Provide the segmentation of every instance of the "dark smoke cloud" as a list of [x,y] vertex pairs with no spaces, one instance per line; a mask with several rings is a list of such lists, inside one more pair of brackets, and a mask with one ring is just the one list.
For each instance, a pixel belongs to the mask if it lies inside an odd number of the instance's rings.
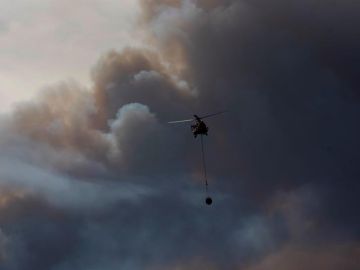
[[[12,115],[2,116],[0,130],[0,256],[2,269],[250,269],[356,269],[359,250],[359,216],[357,211],[359,187],[359,129],[357,123],[360,115],[357,72],[359,53],[357,3],[348,0],[340,3],[281,1],[217,1],[164,0],[160,1],[140,1],[143,11],[138,27],[146,33],[147,48],[128,48],[120,52],[112,51],[102,56],[92,70],[93,87],[87,89],[75,82],[63,82],[45,91],[34,101],[20,104]],[[203,206],[203,185],[200,162],[200,143],[192,139],[188,126],[168,126],[166,121],[192,117],[192,113],[205,114],[229,108],[229,113],[208,120],[210,135],[205,139],[211,196],[215,199],[212,207]]]
[[358,268],[358,260],[355,258],[359,256],[359,247],[350,245],[339,245],[327,247],[312,247],[310,248],[286,247],[278,252],[279,253],[271,254],[262,261],[248,268],[249,270],[276,269],[282,270],[283,269],[302,269],[305,267],[309,269],[339,269],[339,268],[352,270]]

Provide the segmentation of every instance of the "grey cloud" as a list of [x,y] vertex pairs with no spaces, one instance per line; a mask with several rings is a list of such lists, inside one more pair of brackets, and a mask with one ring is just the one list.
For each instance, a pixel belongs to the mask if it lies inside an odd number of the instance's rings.
[[6,255],[7,245],[6,247],[8,240],[7,236],[3,233],[1,229],[0,230],[0,264],[1,262],[1,261],[6,260],[6,259],[7,253]]
[[[151,111],[156,113],[156,116],[162,119],[173,116],[172,111],[182,111],[183,106],[193,97],[192,86],[184,87],[187,84],[172,74],[171,72],[161,60],[159,54],[148,50],[132,49],[127,49],[120,53],[112,52],[103,56],[92,72],[95,85],[95,95],[99,111],[99,118],[102,117],[102,121],[111,117],[117,112],[120,107],[126,104],[136,102],[147,105]],[[170,108],[169,107],[174,109],[170,111],[166,109]]]
[[307,247],[303,248],[299,247],[286,247],[278,252],[279,253],[271,254],[262,261],[246,269],[252,270],[273,269],[303,269],[304,267],[310,269],[345,269],[352,270],[357,268],[358,262],[357,257],[359,254],[359,246],[350,244],[348,245],[344,245],[315,248]]
[[49,170],[29,165],[16,160],[7,160],[1,157],[2,170],[0,175],[2,180],[0,182],[1,188],[16,188],[20,190],[24,190],[25,194],[29,193],[29,195],[42,197],[55,206],[68,208],[81,209],[91,211],[108,207],[120,200],[136,201],[145,195],[148,195],[152,193],[151,189],[147,187],[143,187],[129,184],[110,184],[106,185],[94,182],[85,182],[74,179],[67,176],[58,174]]
[[[144,12],[141,23],[146,25],[150,49],[129,48],[120,52],[112,51],[102,56],[92,71],[94,87],[88,91],[75,84],[63,84],[33,103],[23,105],[7,120],[2,147],[11,158],[2,157],[3,174],[7,187],[16,184],[47,199],[37,204],[42,211],[32,208],[23,220],[18,216],[2,227],[6,235],[14,235],[10,223],[18,224],[22,230],[17,248],[26,254],[30,243],[38,247],[41,237],[40,228],[50,228],[50,247],[61,238],[61,246],[71,245],[71,253],[64,249],[53,251],[57,257],[42,264],[40,249],[35,252],[36,259],[30,267],[38,269],[106,268],[139,269],[202,269],[268,269],[276,268],[297,269],[292,260],[302,261],[310,268],[332,267],[352,269],[358,246],[359,219],[355,207],[358,203],[358,117],[360,113],[356,96],[357,81],[353,75],[356,69],[357,49],[356,29],[348,26],[358,24],[351,1],[342,2],[340,11],[349,15],[342,23],[336,8],[306,1],[300,6],[294,2],[232,1],[142,1]],[[205,114],[228,108],[230,113],[208,120],[210,132],[205,141],[210,183],[210,194],[215,199],[212,207],[203,206],[200,146],[192,137],[187,126],[167,126],[166,121],[192,117],[192,113]],[[50,217],[53,211],[61,211],[71,239],[63,239],[60,223]],[[80,208],[70,211],[68,207],[62,207],[62,196],[58,193],[67,193],[66,202]],[[43,219],[38,223],[29,217],[32,212]],[[349,72],[339,70],[344,64]],[[22,210],[21,200],[15,200]],[[98,207],[97,211],[83,211]]]

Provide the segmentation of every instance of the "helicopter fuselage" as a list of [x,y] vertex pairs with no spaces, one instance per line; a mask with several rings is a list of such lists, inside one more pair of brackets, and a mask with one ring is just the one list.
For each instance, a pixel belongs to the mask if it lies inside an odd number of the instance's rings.
[[191,130],[195,138],[198,136],[196,135],[208,135],[208,128],[204,122],[197,117],[195,117],[196,119],[196,123],[193,125],[191,125]]

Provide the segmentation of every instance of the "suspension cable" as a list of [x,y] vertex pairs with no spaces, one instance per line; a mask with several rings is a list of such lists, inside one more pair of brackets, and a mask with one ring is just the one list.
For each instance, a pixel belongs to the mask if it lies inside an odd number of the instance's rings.
[[207,173],[206,169],[205,154],[203,139],[203,135],[201,133],[201,144],[202,158],[203,168],[205,183],[205,188],[207,194],[208,191],[208,186]]

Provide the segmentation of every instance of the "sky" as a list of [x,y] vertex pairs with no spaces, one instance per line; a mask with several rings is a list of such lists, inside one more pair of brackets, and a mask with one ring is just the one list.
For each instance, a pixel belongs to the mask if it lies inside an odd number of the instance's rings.
[[132,29],[139,11],[139,4],[135,1],[129,0],[115,1],[109,0],[105,1],[95,0],[86,1],[24,0],[5,1],[1,0],[0,4],[2,12],[0,18],[0,81],[1,95],[0,112],[6,112],[11,111],[14,103],[34,97],[44,87],[66,79],[73,79],[90,86],[90,69],[101,55],[114,48],[121,49],[126,45],[136,46],[137,42],[132,35]]
[[[223,0],[56,1],[16,1],[11,3],[1,1],[0,28],[0,270],[37,269],[65,270],[74,269],[217,270],[221,269],[250,270],[295,270],[306,269],[329,270],[356,270],[360,264],[359,166],[360,106],[358,70],[360,63],[360,30],[359,3],[355,1]],[[192,137],[189,124],[168,125],[168,121],[191,118],[193,114],[203,115],[224,110],[229,112],[206,120],[210,135],[204,138],[209,190],[205,192],[200,140]],[[206,195],[214,198],[211,207],[205,204]]]

